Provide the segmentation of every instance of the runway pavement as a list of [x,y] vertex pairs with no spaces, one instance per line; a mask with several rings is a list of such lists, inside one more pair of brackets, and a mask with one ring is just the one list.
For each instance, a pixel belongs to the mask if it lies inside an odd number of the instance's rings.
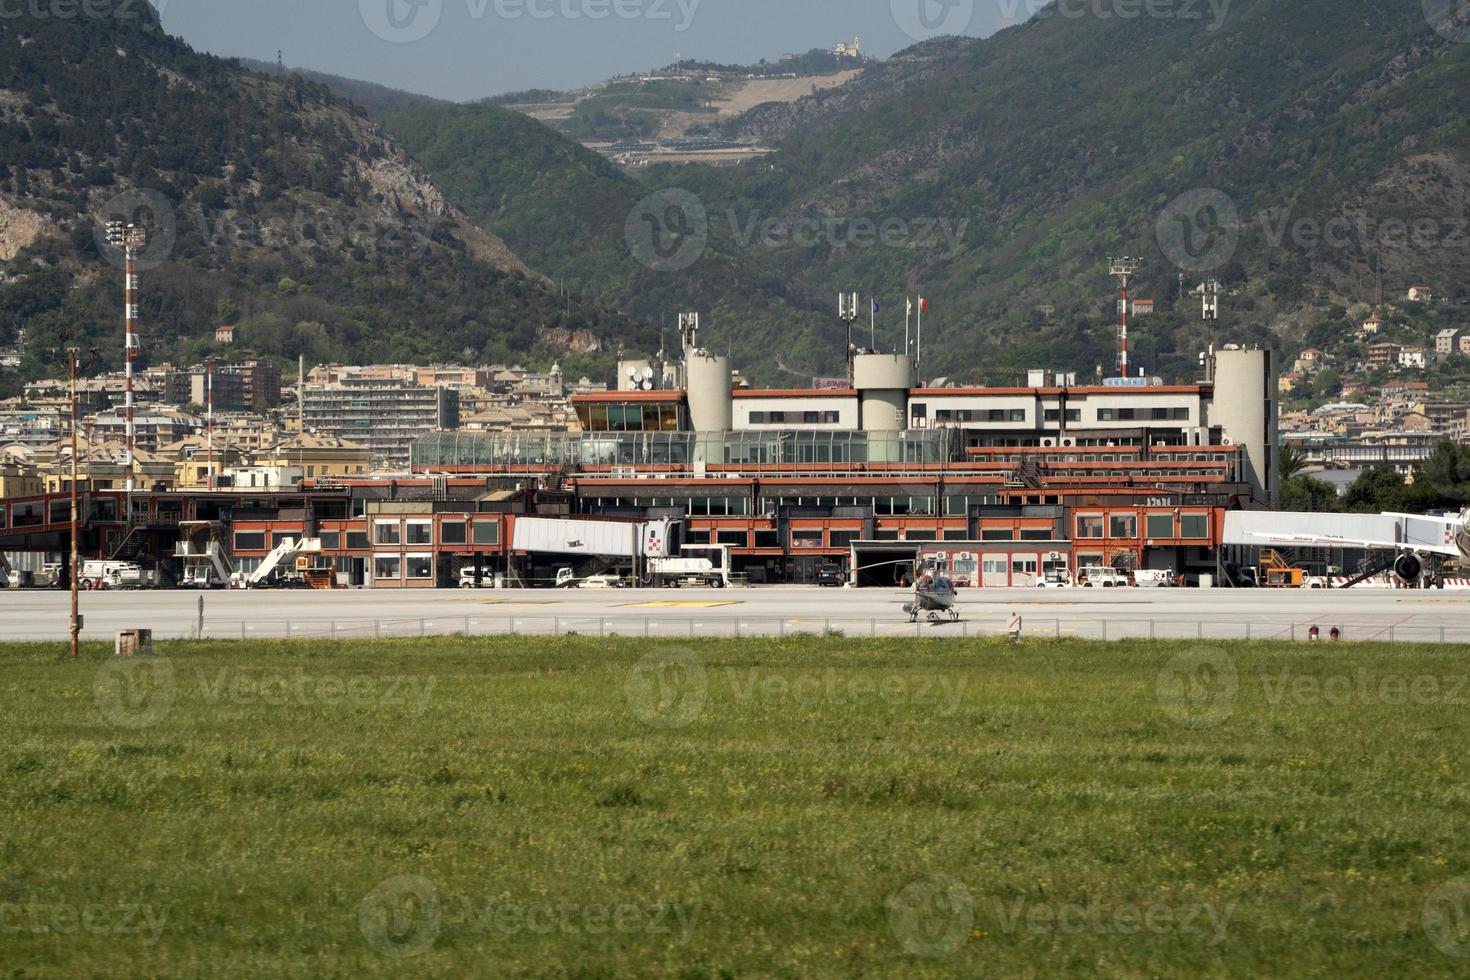
[[[120,628],[152,628],[158,640],[198,635],[198,602],[204,598],[203,637],[222,639],[313,638],[517,633],[689,637],[752,636],[839,631],[846,635],[960,637],[1004,634],[1013,615],[1021,615],[1025,635],[1112,639],[1135,637],[1194,639],[1305,639],[1310,626],[1342,628],[1346,639],[1470,644],[1470,593],[1380,590],[1326,591],[1230,590],[967,590],[960,595],[960,623],[910,625],[901,608],[909,594],[898,590],[821,589],[814,587],[761,587],[748,589],[459,591],[211,592],[164,591],[84,593],[85,640],[111,640]],[[60,591],[0,589],[0,640],[63,640],[67,634],[68,595]]]

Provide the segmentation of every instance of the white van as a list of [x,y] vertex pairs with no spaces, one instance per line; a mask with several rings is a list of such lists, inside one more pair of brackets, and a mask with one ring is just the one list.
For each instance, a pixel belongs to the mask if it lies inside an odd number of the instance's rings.
[[487,570],[482,570],[478,587],[475,580],[475,570],[472,566],[460,570],[458,578],[458,588],[463,589],[472,589],[476,588],[491,589],[495,588],[495,574]]
[[1078,584],[1088,588],[1121,588],[1128,587],[1129,581],[1126,573],[1114,568],[1102,566],[1093,566],[1079,569]]

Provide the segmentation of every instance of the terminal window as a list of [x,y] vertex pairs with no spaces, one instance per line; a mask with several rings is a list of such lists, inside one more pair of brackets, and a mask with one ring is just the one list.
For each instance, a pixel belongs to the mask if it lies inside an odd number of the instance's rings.
[[1209,537],[1209,520],[1208,515],[1200,514],[1182,515],[1180,537],[1188,539],[1203,539]]
[[1129,514],[1124,515],[1116,514],[1110,516],[1110,537],[1117,539],[1131,539],[1137,537],[1137,515]]
[[1175,522],[1173,514],[1152,514],[1147,517],[1147,536],[1151,539],[1162,539],[1175,537]]
[[235,551],[265,551],[265,534],[261,532],[236,532],[235,537]]

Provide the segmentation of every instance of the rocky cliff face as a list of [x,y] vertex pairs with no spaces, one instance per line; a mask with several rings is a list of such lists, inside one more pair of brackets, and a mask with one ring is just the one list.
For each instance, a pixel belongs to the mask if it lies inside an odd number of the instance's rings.
[[23,249],[33,244],[44,234],[50,233],[54,228],[46,216],[17,206],[0,195],[0,261],[10,261]]

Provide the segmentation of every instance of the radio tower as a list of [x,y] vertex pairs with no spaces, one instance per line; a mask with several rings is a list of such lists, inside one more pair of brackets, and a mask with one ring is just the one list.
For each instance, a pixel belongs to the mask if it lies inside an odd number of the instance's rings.
[[1111,260],[1110,274],[1119,279],[1121,290],[1119,305],[1119,319],[1118,334],[1119,348],[1118,363],[1119,377],[1126,378],[1130,377],[1128,339],[1128,332],[1130,308],[1129,289],[1132,278],[1138,273],[1142,264],[1141,260],[1127,257]]
[[140,350],[137,331],[138,311],[137,299],[138,279],[135,269],[136,254],[146,244],[146,233],[141,227],[112,220],[107,227],[108,243],[124,252],[125,290],[125,395],[124,408],[125,430],[125,464],[126,470],[125,491],[130,494],[135,490],[135,444],[134,389],[135,363]]
[[1214,383],[1215,335],[1219,320],[1219,297],[1221,290],[1220,282],[1213,278],[1199,286],[1202,297],[1202,319],[1209,327],[1209,344],[1208,357],[1205,362],[1206,366],[1206,382]]

